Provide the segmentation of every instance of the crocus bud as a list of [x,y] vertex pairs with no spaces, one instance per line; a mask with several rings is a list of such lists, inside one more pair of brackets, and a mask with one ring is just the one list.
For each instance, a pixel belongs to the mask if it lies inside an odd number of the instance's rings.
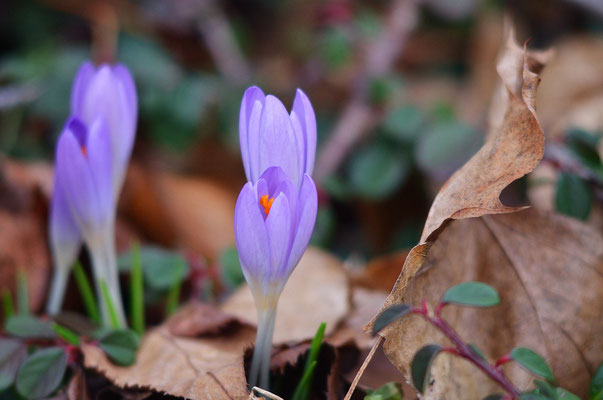
[[275,97],[271,95],[265,96],[261,89],[255,86],[247,89],[242,100],[239,119],[239,135],[241,152],[247,180],[251,182],[256,182],[264,171],[272,166],[280,166],[286,174],[299,188],[304,174],[311,175],[313,170],[317,140],[315,115],[311,104],[304,92],[298,88],[290,116],[287,112],[283,104]]
[[276,313],[276,304],[289,276],[300,260],[309,242],[315,223],[317,211],[317,193],[315,185],[310,175],[313,169],[316,143],[316,124],[313,109],[307,97],[301,90],[297,91],[292,111],[289,115],[282,103],[274,96],[266,96],[258,87],[251,87],[245,92],[241,106],[239,123],[241,152],[248,182],[242,189],[235,207],[235,238],[243,273],[253,294],[258,314],[258,329],[250,373],[250,382],[267,388],[269,375],[269,360]]
[[117,197],[121,188],[134,142],[137,120],[137,96],[134,82],[130,73],[126,67],[120,64],[112,65],[104,64],[96,68],[89,60],[80,67],[73,84],[71,96],[71,114],[76,117],[85,125],[89,127],[96,119],[100,115],[104,117],[111,139],[114,194]]
[[[72,117],[67,123],[59,138],[57,145],[55,165],[55,191],[53,207],[57,212],[52,216],[57,219],[54,226],[60,230],[50,233],[64,236],[61,238],[55,237],[51,240],[58,243],[71,235],[75,236],[75,226],[85,241],[90,252],[100,300],[100,282],[104,280],[120,319],[124,321],[115,257],[114,236],[115,203],[113,192],[113,162],[110,135],[104,117],[100,114],[87,128],[77,117]],[[107,324],[110,319],[106,304],[101,301],[103,317]]]

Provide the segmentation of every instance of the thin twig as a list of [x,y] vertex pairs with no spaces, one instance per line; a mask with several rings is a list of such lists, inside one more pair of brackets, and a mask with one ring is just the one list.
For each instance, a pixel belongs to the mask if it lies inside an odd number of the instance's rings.
[[366,49],[364,67],[359,74],[357,83],[353,93],[334,129],[324,145],[318,157],[315,172],[316,180],[322,181],[336,170],[353,146],[376,121],[378,117],[377,113],[368,103],[368,87],[373,78],[386,74],[392,67],[406,43],[409,34],[416,26],[419,0],[395,0],[388,14],[389,18],[382,33]]
[[353,393],[360,379],[368,365],[372,359],[377,349],[381,343],[384,337],[379,336],[377,340],[374,344],[370,351],[353,380],[345,397],[344,400],[350,400]]

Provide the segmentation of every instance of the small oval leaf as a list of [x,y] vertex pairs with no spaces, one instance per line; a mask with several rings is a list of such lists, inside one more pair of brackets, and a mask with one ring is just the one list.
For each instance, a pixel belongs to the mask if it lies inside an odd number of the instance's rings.
[[374,324],[372,333],[374,335],[389,325],[410,312],[413,308],[411,306],[404,304],[398,304],[391,306],[382,312],[377,318]]
[[63,349],[56,347],[52,347],[37,351],[29,356],[18,371],[16,382],[17,391],[23,396],[28,399],[36,399],[45,397],[52,393],[59,385],[64,375],[67,364],[67,355]]
[[435,344],[431,344],[423,347],[415,354],[411,363],[411,373],[414,386],[421,393],[423,393],[429,383],[429,378],[430,376],[429,371],[434,359],[442,349],[442,346]]
[[557,392],[556,392],[554,387],[551,386],[548,382],[539,380],[535,380],[534,384],[536,385],[538,389],[538,393],[543,395],[547,398],[555,400],[557,400]]
[[452,287],[445,292],[441,300],[443,302],[478,307],[488,307],[497,305],[500,301],[499,295],[493,287],[481,282],[475,282],[465,282]]
[[489,395],[482,400],[502,400],[504,397],[504,395],[500,394],[491,394]]
[[580,400],[580,398],[576,395],[560,387],[555,388],[556,392],[556,393],[559,400]]
[[53,323],[50,321],[43,320],[32,315],[15,315],[8,318],[5,327],[6,332],[14,336],[23,338],[40,339],[53,339],[58,336],[52,327]]
[[139,344],[138,336],[132,330],[112,330],[102,336],[99,340],[99,346],[115,364],[126,366],[133,364],[136,358],[136,354]]
[[528,348],[522,347],[517,347],[512,350],[509,357],[518,363],[528,370],[537,375],[541,376],[550,381],[554,381],[554,376],[546,361],[538,354],[534,351]]
[[591,381],[589,389],[589,400],[603,400],[603,362],[598,367]]
[[0,392],[9,387],[13,384],[19,368],[27,357],[27,347],[23,341],[12,339],[0,339]]
[[519,399],[522,400],[552,400],[547,397],[541,394],[535,393],[529,392],[531,393],[524,393],[520,395]]

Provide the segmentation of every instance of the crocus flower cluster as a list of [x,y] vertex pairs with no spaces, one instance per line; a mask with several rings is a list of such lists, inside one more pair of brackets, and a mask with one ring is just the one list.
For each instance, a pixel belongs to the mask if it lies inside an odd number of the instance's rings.
[[239,124],[240,145],[247,181],[238,198],[235,210],[235,238],[243,273],[253,294],[258,314],[258,330],[250,374],[251,385],[268,386],[269,361],[276,311],[276,304],[288,278],[300,260],[308,244],[314,227],[317,210],[317,191],[311,176],[314,163],[316,144],[316,123],[313,109],[307,96],[298,89],[290,115],[279,100],[271,95],[266,96],[258,87],[250,87],[244,94],[241,106]]
[[[125,322],[120,295],[114,244],[114,224],[117,198],[123,182],[135,135],[137,116],[137,96],[133,80],[128,70],[122,65],[94,67],[90,62],[86,62],[80,68],[74,81],[71,97],[71,114],[59,138],[56,149],[55,174],[49,229],[51,248],[55,268],[48,308],[48,312],[52,314],[59,311],[63,299],[65,286],[70,269],[76,258],[82,241],[86,243],[91,256],[98,295],[101,300],[101,282],[105,283],[121,322]],[[105,302],[101,301],[104,322],[108,322],[109,318]]]

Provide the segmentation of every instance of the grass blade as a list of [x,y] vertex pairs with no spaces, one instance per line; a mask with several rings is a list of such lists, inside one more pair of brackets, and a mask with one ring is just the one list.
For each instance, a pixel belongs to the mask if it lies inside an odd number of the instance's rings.
[[95,297],[90,284],[81,264],[77,262],[73,270],[77,285],[81,295],[88,315],[93,322],[99,325],[101,324],[99,311],[98,306],[96,302]]

